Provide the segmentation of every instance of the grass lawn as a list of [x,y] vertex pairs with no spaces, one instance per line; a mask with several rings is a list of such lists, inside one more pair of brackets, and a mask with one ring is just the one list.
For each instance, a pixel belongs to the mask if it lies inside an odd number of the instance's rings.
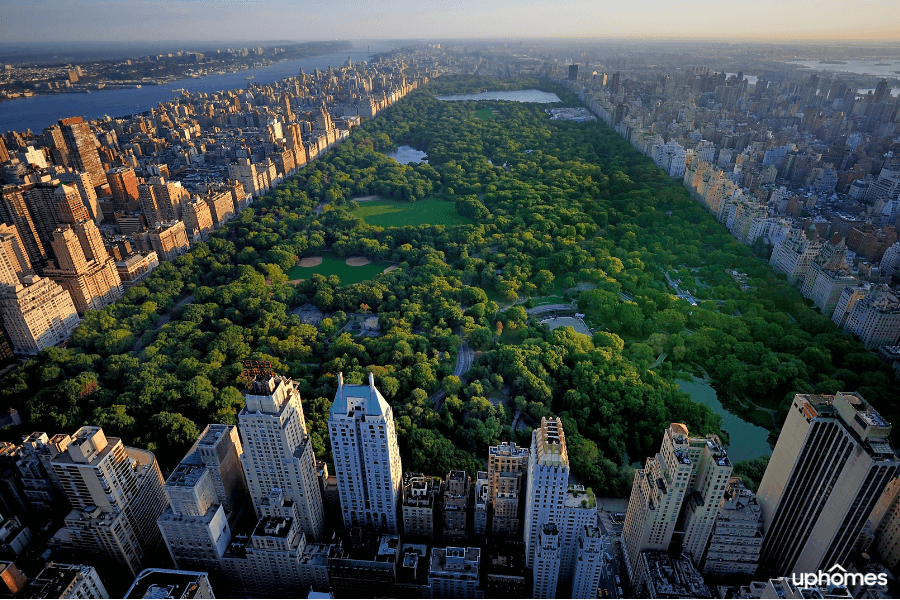
[[331,275],[337,275],[343,285],[354,284],[371,279],[388,267],[389,263],[384,261],[356,267],[347,265],[344,258],[338,257],[333,254],[325,253],[321,264],[314,267],[307,267],[293,266],[287,273],[289,279],[309,279],[313,273],[317,273],[327,277]]
[[476,118],[483,120],[487,120],[495,118],[495,114],[493,108],[485,108],[474,111],[473,116]]
[[384,227],[395,227],[427,225],[444,225],[449,226],[475,223],[471,218],[460,215],[456,210],[454,203],[437,198],[428,198],[414,203],[389,200],[382,200],[363,203],[351,214],[362,219],[369,225]]
[[554,304],[569,304],[562,296],[556,295],[551,295],[549,296],[544,296],[531,298],[535,306],[538,306]]

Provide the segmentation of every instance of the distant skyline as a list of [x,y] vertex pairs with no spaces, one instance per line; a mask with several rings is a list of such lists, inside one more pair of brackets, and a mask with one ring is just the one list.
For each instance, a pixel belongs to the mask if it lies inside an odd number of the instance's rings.
[[533,38],[658,38],[819,41],[876,40],[896,43],[900,37],[900,14],[896,0],[754,0],[700,0],[689,3],[673,3],[660,0],[641,0],[637,2],[600,2],[589,0],[396,0],[389,2],[334,0],[324,2],[278,0],[4,0],[0,12],[0,40],[7,42],[124,41],[198,41],[227,40],[237,42],[267,39],[306,40],[367,39]]

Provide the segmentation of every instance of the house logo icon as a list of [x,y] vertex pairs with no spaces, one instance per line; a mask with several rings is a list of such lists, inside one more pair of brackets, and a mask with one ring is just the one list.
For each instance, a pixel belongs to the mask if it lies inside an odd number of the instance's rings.
[[826,571],[819,570],[815,573],[792,573],[791,578],[792,583],[798,587],[805,588],[815,587],[826,588],[833,586],[846,587],[863,585],[872,586],[878,585],[887,586],[887,573],[867,573],[849,572],[840,563],[836,563]]

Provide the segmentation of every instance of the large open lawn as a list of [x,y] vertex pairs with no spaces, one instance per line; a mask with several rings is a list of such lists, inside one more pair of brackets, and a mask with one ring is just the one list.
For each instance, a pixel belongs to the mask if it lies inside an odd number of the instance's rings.
[[454,203],[437,198],[429,198],[413,203],[390,200],[382,200],[362,203],[352,214],[362,219],[370,225],[385,227],[400,227],[409,225],[413,226],[437,224],[450,226],[475,223],[471,218],[460,215],[456,210]]
[[473,112],[473,116],[478,119],[487,120],[495,118],[496,114],[492,108],[484,108]]
[[360,266],[348,266],[345,259],[326,252],[322,257],[322,263],[313,267],[305,267],[295,266],[288,271],[287,275],[291,280],[302,279],[308,279],[312,274],[317,273],[324,276],[337,275],[343,285],[354,284],[371,279],[376,275],[383,272],[390,264],[384,261]]

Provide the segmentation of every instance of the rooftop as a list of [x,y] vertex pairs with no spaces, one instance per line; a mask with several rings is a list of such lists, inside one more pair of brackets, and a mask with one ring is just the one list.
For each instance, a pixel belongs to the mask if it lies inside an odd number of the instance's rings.
[[163,569],[145,569],[138,576],[123,598],[164,598],[187,599],[194,598],[209,585],[206,573]]

